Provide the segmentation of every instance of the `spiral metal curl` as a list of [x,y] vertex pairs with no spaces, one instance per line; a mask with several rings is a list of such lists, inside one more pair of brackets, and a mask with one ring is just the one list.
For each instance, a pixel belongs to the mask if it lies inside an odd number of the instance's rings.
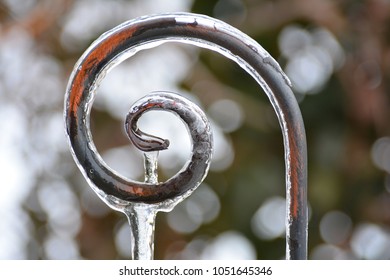
[[[277,115],[282,130],[284,143],[286,168],[286,198],[287,202],[286,259],[306,259],[307,252],[307,153],[305,132],[302,117],[296,100],[290,86],[290,82],[274,59],[256,42],[238,30],[221,21],[205,16],[186,13],[148,16],[124,23],[104,34],[90,46],[75,66],[68,85],[65,107],[66,130],[73,155],[80,168],[90,184],[99,190],[116,195],[125,200],[133,200],[151,203],[169,198],[174,192],[162,185],[158,195],[152,195],[151,186],[139,184],[123,178],[108,168],[97,154],[89,130],[89,116],[96,89],[107,71],[142,48],[172,41],[190,44],[213,50],[236,62],[254,78],[266,93]],[[181,183],[173,179],[172,184],[174,189],[179,190]]]

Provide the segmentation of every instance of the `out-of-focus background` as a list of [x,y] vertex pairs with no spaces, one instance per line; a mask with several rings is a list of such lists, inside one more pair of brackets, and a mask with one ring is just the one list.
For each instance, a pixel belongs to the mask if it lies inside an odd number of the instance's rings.
[[[309,236],[309,259],[390,259],[390,100],[390,0],[289,0],[209,0],[152,0],[0,0],[0,259],[130,259],[130,231],[125,216],[110,209],[91,190],[73,162],[65,137],[63,119],[63,101],[67,81],[75,63],[89,45],[102,33],[125,21],[144,15],[164,12],[187,11],[205,14],[223,20],[246,33],[260,43],[280,64],[292,81],[303,115],[307,131],[309,164],[308,195],[310,207]],[[216,147],[210,172],[205,181],[190,198],[180,204],[171,213],[158,213],[155,237],[155,259],[282,259],[285,255],[285,197],[284,158],[281,132],[271,105],[257,84],[237,65],[216,53],[181,44],[167,44],[139,53],[110,72],[99,89],[91,117],[93,138],[99,151],[110,167],[131,178],[143,180],[142,155],[131,146],[123,131],[124,118],[133,101],[153,90],[170,90],[189,96],[203,108],[212,121]],[[169,113],[150,114],[142,119],[142,129],[169,138],[173,144],[168,151],[160,153],[159,168],[161,180],[174,174],[187,160],[190,149],[189,139],[182,123]]]

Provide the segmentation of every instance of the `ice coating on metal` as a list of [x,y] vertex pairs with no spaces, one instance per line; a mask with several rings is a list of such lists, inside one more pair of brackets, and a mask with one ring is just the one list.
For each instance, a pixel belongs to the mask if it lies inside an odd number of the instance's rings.
[[126,207],[124,211],[128,219],[130,226],[132,238],[133,241],[131,250],[132,252],[132,260],[152,260],[154,252],[154,236],[155,220],[158,209],[155,205],[150,205],[138,203],[134,203]]
[[[190,160],[185,165],[178,173],[165,183],[161,183],[146,181],[146,183],[153,183],[155,187],[149,188],[149,185],[143,185],[144,191],[142,198],[147,202],[150,197],[157,196],[161,196],[160,192],[165,188],[166,195],[163,200],[159,200],[154,202],[160,202],[169,198],[178,197],[184,195],[189,191],[191,192],[202,182],[208,171],[211,160],[212,150],[212,137],[210,125],[206,116],[200,108],[195,104],[175,93],[159,91],[147,95],[135,102],[126,117],[125,124],[125,130],[129,138],[136,147],[145,152],[154,152],[168,148],[169,141],[152,135],[147,134],[138,129],[137,122],[142,115],[150,110],[160,110],[172,112],[180,118],[186,126],[192,142],[192,151]],[[174,195],[168,192],[174,192]]]
[[[287,225],[286,238],[286,259],[306,259],[307,252],[307,160],[305,131],[301,114],[296,100],[290,86],[290,82],[277,63],[257,42],[238,30],[221,21],[206,16],[186,13],[168,14],[148,16],[126,22],[107,32],[95,41],[78,61],[70,78],[66,93],[65,112],[66,131],[73,155],[82,172],[94,189],[112,196],[112,189],[122,193],[121,199],[130,199],[125,195],[129,189],[136,193],[138,188],[133,186],[133,182],[120,176],[106,166],[96,152],[89,130],[89,115],[97,87],[105,74],[116,65],[141,50],[154,47],[162,43],[171,42],[178,42],[195,45],[215,51],[236,62],[255,79],[267,95],[278,117],[283,134],[286,166]],[[169,197],[165,193],[147,202],[176,200],[176,197]],[[140,191],[139,201],[143,201],[144,191]]]
[[157,172],[158,164],[158,156],[159,152],[157,151],[151,151],[153,152],[148,152],[144,153],[144,157],[145,177],[145,182],[152,184],[158,184],[158,170]]

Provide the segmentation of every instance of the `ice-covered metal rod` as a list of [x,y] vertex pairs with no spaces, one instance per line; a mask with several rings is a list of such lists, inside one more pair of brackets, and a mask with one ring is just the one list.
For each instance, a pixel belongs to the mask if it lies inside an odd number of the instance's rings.
[[[90,183],[100,190],[110,193],[120,194],[121,199],[137,199],[141,201],[150,194],[150,190],[133,184],[111,171],[98,157],[90,134],[86,128],[89,127],[89,115],[96,89],[106,72],[125,59],[130,57],[140,50],[166,42],[178,42],[190,44],[213,50],[236,62],[254,78],[264,90],[275,110],[282,130],[284,142],[286,169],[287,222],[286,239],[286,259],[305,259],[307,255],[307,156],[305,130],[299,107],[293,93],[288,79],[276,61],[255,41],[240,31],[221,21],[205,16],[186,13],[170,14],[149,16],[126,22],[107,32],[94,42],[80,59],[74,69],[68,85],[65,108],[66,129],[75,160],[82,168],[83,173]],[[154,196],[148,202],[166,199],[170,192],[162,191],[160,195]],[[135,198],[128,193],[139,193]]]
[[[150,193],[143,196],[144,201],[149,201],[152,196],[158,195],[162,187],[166,188],[168,191],[172,191],[178,200],[173,202],[172,206],[181,201],[179,196],[186,197],[198,186],[208,170],[212,151],[212,143],[210,127],[209,123],[206,117],[199,107],[190,101],[175,93],[159,91],[147,95],[135,102],[132,106],[126,118],[125,125],[125,130],[132,143],[139,149],[144,152],[145,166],[145,183],[155,186],[153,187],[143,186]],[[158,182],[157,163],[158,152],[168,148],[169,141],[143,132],[138,128],[137,123],[140,117],[149,110],[161,110],[171,112],[177,115],[183,122],[186,126],[192,141],[192,156],[185,169],[177,174],[177,186],[169,184],[162,184]],[[153,205],[136,203],[125,208],[125,212],[130,222],[134,243],[132,249],[132,253],[133,259],[153,259],[153,250],[154,246],[153,241],[154,223],[157,210],[162,210],[157,204],[157,209]],[[132,196],[137,196],[137,193],[133,193]],[[145,236],[151,236],[151,238],[145,238]],[[168,203],[170,208],[172,203]]]

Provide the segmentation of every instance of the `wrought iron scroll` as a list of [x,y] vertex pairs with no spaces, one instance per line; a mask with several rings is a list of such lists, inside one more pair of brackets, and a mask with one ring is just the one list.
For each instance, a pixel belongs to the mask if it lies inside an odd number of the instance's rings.
[[153,203],[169,198],[176,194],[168,192],[162,192],[157,196],[144,196],[145,187],[139,185],[139,195],[131,195],[126,191],[134,187],[134,182],[124,179],[113,172],[102,163],[100,157],[96,155],[96,151],[89,131],[89,117],[96,90],[105,74],[117,64],[133,55],[139,50],[167,42],[178,42],[195,45],[215,51],[236,62],[254,78],[267,95],[277,115],[282,131],[285,151],[287,211],[286,216],[286,259],[306,259],[307,255],[307,161],[306,140],[304,126],[300,110],[291,88],[289,80],[283,72],[277,62],[255,41],[240,31],[221,21],[206,16],[187,13],[170,14],[149,16],[126,22],[109,31],[96,40],[78,61],[71,76],[67,89],[65,108],[66,130],[73,155],[84,175],[97,192],[104,191],[124,201],[140,201],[146,203]]

